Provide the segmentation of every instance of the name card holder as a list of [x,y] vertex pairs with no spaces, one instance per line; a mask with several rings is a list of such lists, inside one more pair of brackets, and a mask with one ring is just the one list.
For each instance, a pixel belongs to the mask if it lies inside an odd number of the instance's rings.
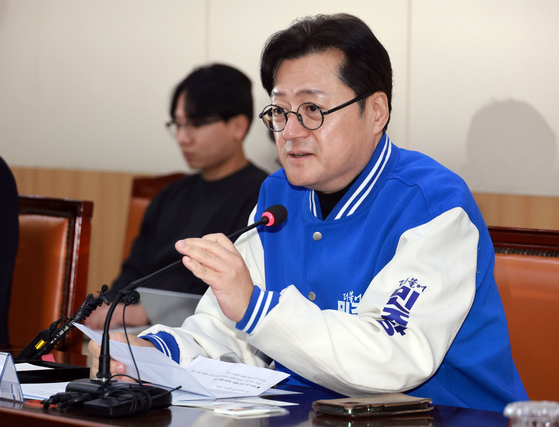
[[0,352],[0,398],[12,401],[23,402],[24,400],[22,391],[15,367],[14,361],[12,355],[9,353]]

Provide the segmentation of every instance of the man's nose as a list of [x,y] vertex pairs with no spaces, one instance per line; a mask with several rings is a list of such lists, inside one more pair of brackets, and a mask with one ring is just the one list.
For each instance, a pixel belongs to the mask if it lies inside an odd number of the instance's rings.
[[177,142],[181,145],[186,145],[192,143],[193,139],[191,134],[187,127],[181,127],[177,129]]
[[285,139],[290,140],[299,137],[306,136],[309,131],[300,123],[299,118],[296,113],[290,111],[287,115],[287,121],[284,129],[282,133]]

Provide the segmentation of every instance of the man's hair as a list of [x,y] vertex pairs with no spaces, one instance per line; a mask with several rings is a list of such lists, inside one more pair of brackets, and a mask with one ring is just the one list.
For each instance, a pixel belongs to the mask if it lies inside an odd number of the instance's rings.
[[226,121],[235,116],[243,114],[249,118],[249,127],[253,117],[253,100],[251,91],[252,85],[251,81],[245,74],[233,67],[222,64],[212,64],[196,68],[181,82],[177,86],[174,91],[170,108],[170,116],[175,120],[175,112],[179,97],[185,92],[185,116],[195,124],[198,123],[202,124],[209,119],[219,118]]
[[[297,20],[289,27],[272,35],[267,41],[262,53],[260,74],[264,89],[271,95],[280,66],[283,60],[289,60],[298,59],[311,54],[321,53],[331,49],[338,49],[345,55],[339,70],[339,77],[342,82],[354,91],[357,96],[370,90],[374,92],[381,91],[387,95],[389,112],[391,111],[392,83],[392,70],[389,56],[386,50],[370,29],[360,18],[347,14],[335,14],[333,15],[318,15]],[[359,104],[362,112],[365,106],[366,100],[360,100]]]

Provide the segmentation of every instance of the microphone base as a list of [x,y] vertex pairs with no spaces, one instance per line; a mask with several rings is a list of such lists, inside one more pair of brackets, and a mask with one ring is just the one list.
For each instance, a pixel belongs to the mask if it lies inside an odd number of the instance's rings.
[[66,392],[74,392],[89,393],[93,396],[100,396],[108,391],[106,390],[111,390],[111,387],[119,382],[115,380],[111,380],[106,383],[96,379],[84,378],[85,379],[80,379],[69,382],[66,388]]
[[169,407],[172,402],[172,395],[170,391],[165,389],[148,384],[142,384],[111,380],[107,383],[90,379],[83,379],[70,382],[66,388],[66,392],[90,393],[92,399],[83,402],[83,409],[86,414],[111,418],[139,415],[153,409],[163,409]]

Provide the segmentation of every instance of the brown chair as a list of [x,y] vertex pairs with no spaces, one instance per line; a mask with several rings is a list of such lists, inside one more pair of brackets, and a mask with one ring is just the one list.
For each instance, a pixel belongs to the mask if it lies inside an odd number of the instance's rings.
[[[87,283],[93,202],[89,201],[62,199],[33,196],[19,196],[19,223],[20,233],[19,244],[13,276],[9,318],[9,332],[13,348],[23,348],[41,331],[63,316],[71,317],[84,301],[87,293]],[[78,331],[72,331],[59,345],[57,349],[71,352],[82,353],[82,334]]]
[[127,258],[130,252],[133,241],[139,233],[144,214],[153,197],[167,185],[183,177],[188,175],[184,173],[172,173],[172,174],[156,176],[144,176],[133,178],[132,187],[125,238],[123,253],[123,261]]
[[508,324],[513,358],[530,399],[559,401],[559,389],[556,384],[559,377],[559,285],[559,231],[524,229],[501,227],[489,227],[496,254],[494,274],[504,307]]

